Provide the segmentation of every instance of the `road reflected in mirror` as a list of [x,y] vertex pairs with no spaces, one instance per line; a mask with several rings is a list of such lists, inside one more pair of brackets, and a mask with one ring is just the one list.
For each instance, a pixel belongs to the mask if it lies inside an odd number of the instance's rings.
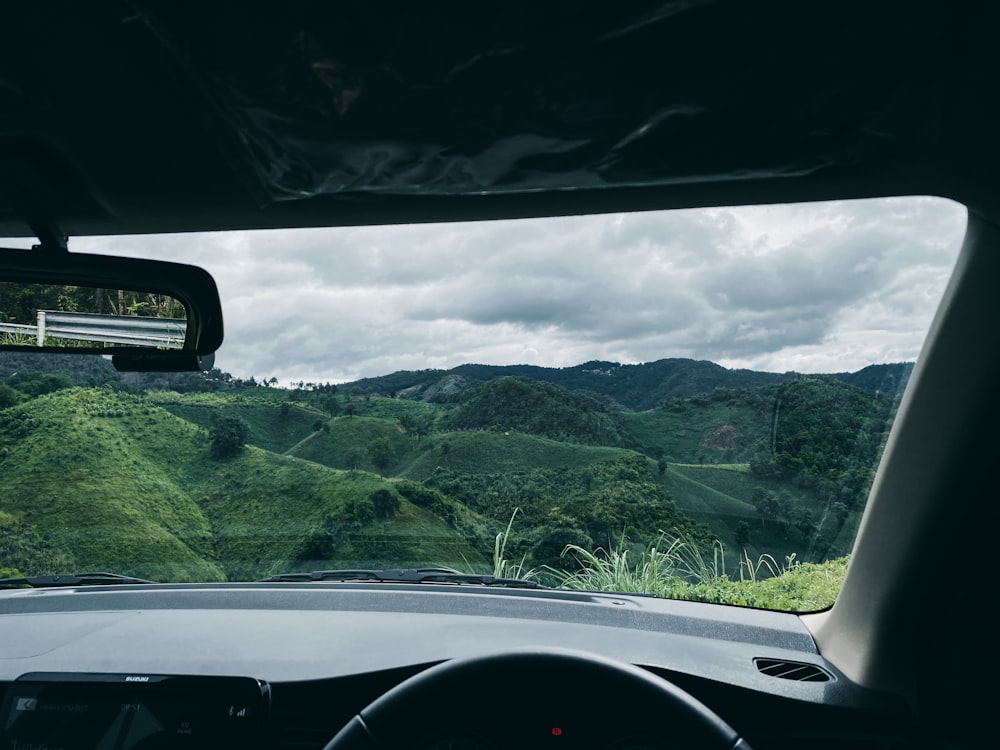
[[27,346],[96,349],[127,347],[138,347],[168,350],[183,348],[187,329],[186,313],[183,303],[168,295],[142,291],[52,284],[30,284],[0,281],[0,347],[23,347]]

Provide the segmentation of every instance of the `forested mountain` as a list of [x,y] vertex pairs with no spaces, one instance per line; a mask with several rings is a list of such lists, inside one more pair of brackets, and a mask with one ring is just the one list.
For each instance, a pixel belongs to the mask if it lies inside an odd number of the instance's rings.
[[[342,385],[341,392],[378,395],[426,401],[445,401],[463,391],[502,377],[517,377],[554,384],[569,390],[584,391],[609,398],[626,409],[637,411],[647,410],[668,399],[708,393],[718,388],[743,389],[790,381],[802,376],[796,373],[772,373],[740,369],[730,370],[712,362],[675,358],[633,365],[599,361],[592,361],[567,368],[551,368],[523,365],[511,366],[461,365],[449,370],[402,371],[381,377],[364,379]],[[902,391],[912,369],[912,362],[870,366],[854,373],[839,373],[832,376],[861,388],[895,393]]]
[[860,388],[898,395],[902,393],[912,373],[914,363],[897,363],[893,364],[881,364],[871,365],[853,373],[837,373],[832,376],[837,379]]
[[5,353],[0,367],[0,569],[34,574],[90,568],[172,579],[250,579],[288,570],[408,564],[484,569],[493,553],[494,537],[516,515],[507,553],[531,566],[569,566],[561,552],[567,543],[593,549],[620,541],[642,546],[664,531],[682,534],[709,554],[715,539],[728,551],[730,567],[741,554],[819,560],[847,553],[909,365],[882,365],[826,377],[732,371],[711,363],[676,360],[629,366],[592,362],[566,369],[466,366],[445,372],[401,373],[342,386],[300,383],[289,389],[216,372],[121,377],[98,357],[47,357],[48,371],[31,370],[31,359]]
[[[592,361],[567,368],[550,368],[527,365],[499,366],[468,364],[445,370],[399,371],[388,375],[345,383],[337,386],[341,394],[388,396],[417,401],[446,402],[466,391],[503,377],[516,377],[553,384],[572,391],[584,391],[630,410],[642,411],[653,407],[668,399],[709,393],[718,388],[753,388],[803,377],[797,373],[775,373],[738,369],[732,370],[708,361],[674,358],[630,365],[599,361]],[[164,388],[186,392],[216,391],[231,385],[265,385],[264,381],[236,378],[216,370],[211,373],[118,373],[108,360],[99,357],[53,354],[42,359],[33,353],[0,352],[0,382],[16,373],[38,371],[68,375],[76,385],[99,385],[110,382],[119,384],[126,389]],[[855,372],[832,373],[831,377],[863,389],[898,394],[906,387],[914,363],[871,364]]]

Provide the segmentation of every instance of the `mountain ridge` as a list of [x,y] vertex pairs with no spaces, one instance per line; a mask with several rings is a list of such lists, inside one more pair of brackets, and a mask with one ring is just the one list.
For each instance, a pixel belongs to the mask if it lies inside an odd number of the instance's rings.
[[436,369],[413,371],[402,370],[383,376],[360,379],[337,386],[344,393],[355,392],[430,402],[447,401],[468,390],[504,377],[521,377],[560,386],[571,391],[581,391],[611,400],[624,410],[641,411],[652,409],[668,399],[706,394],[718,388],[735,389],[754,388],[809,377],[828,376],[863,389],[899,394],[905,386],[914,368],[911,362],[874,364],[852,372],[823,373],[814,375],[795,372],[777,373],[740,368],[730,369],[709,361],[680,358],[669,358],[647,363],[629,364],[595,360],[564,368],[554,368],[531,365],[497,365],[463,364],[446,370]]

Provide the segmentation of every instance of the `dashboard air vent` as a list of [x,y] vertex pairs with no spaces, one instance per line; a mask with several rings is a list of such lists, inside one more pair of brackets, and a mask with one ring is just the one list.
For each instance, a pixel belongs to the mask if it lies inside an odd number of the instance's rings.
[[832,675],[824,669],[812,664],[792,661],[762,658],[754,658],[754,664],[761,673],[769,676],[796,681],[813,682],[826,682],[833,679]]

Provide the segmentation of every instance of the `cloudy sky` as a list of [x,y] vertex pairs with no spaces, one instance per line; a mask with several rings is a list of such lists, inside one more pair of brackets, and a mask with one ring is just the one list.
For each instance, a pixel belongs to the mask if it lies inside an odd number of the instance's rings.
[[338,383],[404,369],[447,368],[463,363],[571,365],[594,359],[631,363],[674,357],[708,359],[725,365],[775,371],[832,372],[915,358],[957,256],[965,224],[965,209],[941,199],[905,199],[628,214],[484,223],[226,233],[71,240],[72,251],[159,257],[202,265],[217,278],[225,314],[226,338],[215,364],[235,375]]

